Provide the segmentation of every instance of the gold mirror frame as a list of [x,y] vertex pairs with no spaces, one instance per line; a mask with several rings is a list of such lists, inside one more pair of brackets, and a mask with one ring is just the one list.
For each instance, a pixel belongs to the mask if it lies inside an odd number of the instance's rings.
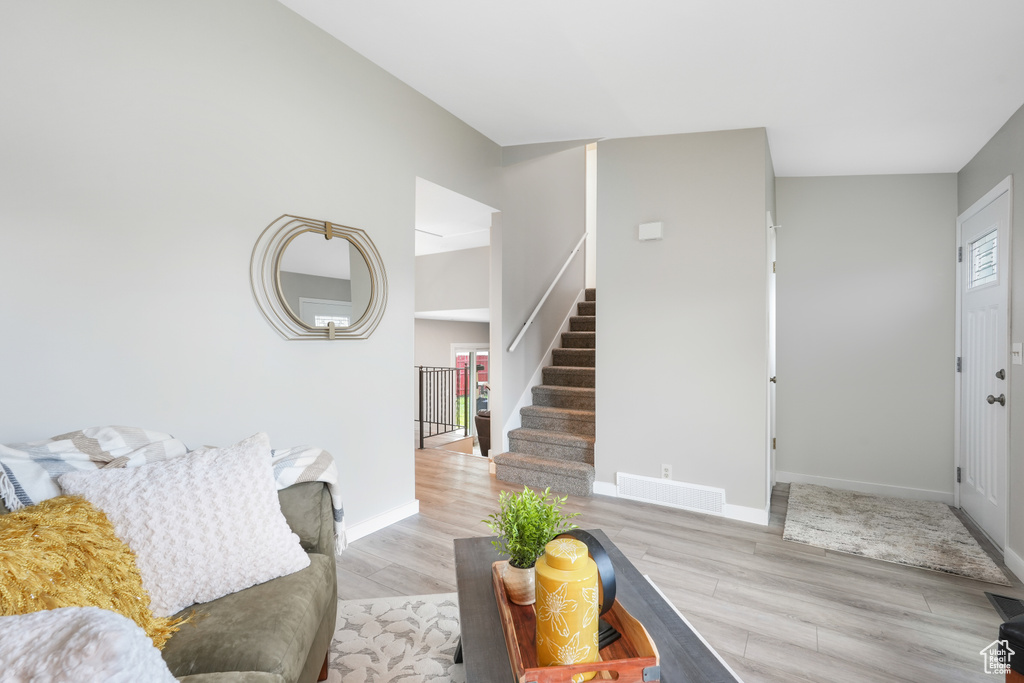
[[[288,340],[367,339],[376,328],[384,313],[387,297],[387,284],[386,273],[381,257],[369,236],[361,229],[286,214],[273,221],[260,235],[253,250],[250,266],[250,275],[253,294],[261,311],[270,324]],[[369,271],[371,291],[368,305],[360,318],[347,327],[311,327],[300,319],[289,307],[282,296],[279,276],[281,259],[286,248],[296,236],[306,232],[322,235],[325,239],[344,238],[363,256]]]

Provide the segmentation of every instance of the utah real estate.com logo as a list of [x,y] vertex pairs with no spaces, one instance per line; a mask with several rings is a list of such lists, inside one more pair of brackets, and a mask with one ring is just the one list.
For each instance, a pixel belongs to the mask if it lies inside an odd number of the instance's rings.
[[984,659],[984,672],[987,674],[993,674],[1004,675],[1010,673],[1010,659],[1015,653],[1010,649],[1006,640],[995,640],[980,652]]

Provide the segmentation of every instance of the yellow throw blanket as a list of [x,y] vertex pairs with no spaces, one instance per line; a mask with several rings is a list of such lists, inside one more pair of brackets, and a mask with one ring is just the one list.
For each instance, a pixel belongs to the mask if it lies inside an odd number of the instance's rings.
[[0,616],[10,616],[69,606],[93,606],[117,612],[135,621],[153,641],[160,649],[186,619],[156,618],[150,610],[150,596],[145,592],[131,549],[119,539],[106,515],[81,497],[60,496],[0,517]]

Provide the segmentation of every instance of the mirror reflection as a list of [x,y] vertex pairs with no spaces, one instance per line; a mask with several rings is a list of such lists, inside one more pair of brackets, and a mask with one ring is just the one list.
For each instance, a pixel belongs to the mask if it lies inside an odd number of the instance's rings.
[[281,294],[293,317],[312,328],[326,328],[331,321],[338,328],[346,328],[356,323],[366,311],[372,294],[372,287],[369,268],[361,252],[345,238],[337,235],[327,241],[321,233],[306,231],[295,236],[289,243],[281,256],[278,275]]

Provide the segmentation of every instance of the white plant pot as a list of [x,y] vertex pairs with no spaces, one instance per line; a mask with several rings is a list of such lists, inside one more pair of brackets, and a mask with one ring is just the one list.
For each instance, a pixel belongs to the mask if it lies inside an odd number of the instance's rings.
[[535,567],[525,569],[514,567],[506,561],[503,577],[506,592],[510,601],[519,605],[529,605],[535,603]]

